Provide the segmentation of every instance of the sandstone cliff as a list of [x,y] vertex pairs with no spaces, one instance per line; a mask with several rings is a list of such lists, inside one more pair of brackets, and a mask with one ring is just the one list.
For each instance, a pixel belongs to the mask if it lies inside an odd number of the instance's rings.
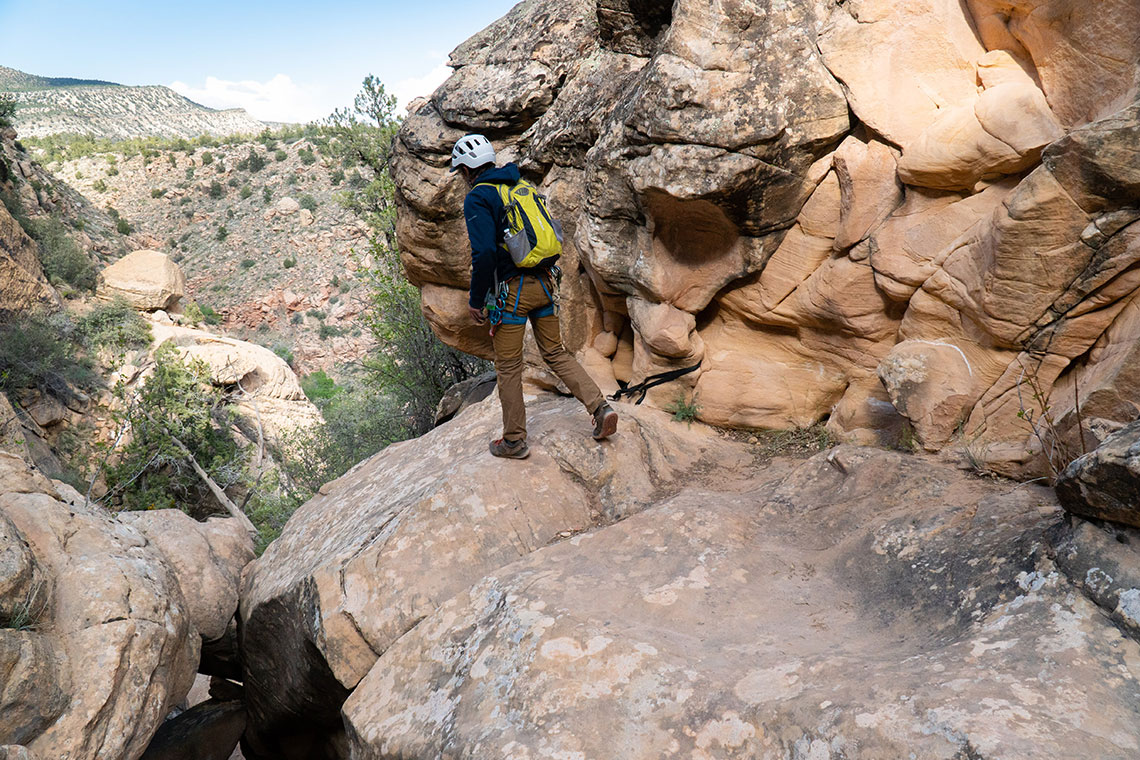
[[[446,342],[486,356],[490,343],[465,314],[469,259],[460,207],[465,188],[446,169],[450,146],[464,132],[483,131],[545,189],[570,235],[563,263],[567,341],[599,377],[623,382],[702,361],[701,371],[651,397],[660,406],[680,391],[697,394],[701,419],[725,426],[787,428],[827,419],[830,431],[853,441],[891,441],[905,424],[928,450],[968,444],[974,457],[1007,474],[1045,472],[1060,448],[1080,452],[1073,399],[1082,403],[1088,445],[1136,416],[1132,348],[1140,334],[1134,303],[1140,247],[1140,183],[1135,156],[1140,146],[1140,5],[1126,0],[1083,6],[1064,0],[850,1],[636,3],[626,0],[528,0],[452,53],[453,76],[411,112],[398,137],[392,165],[399,203],[399,238],[409,276],[421,286],[424,311]],[[1035,435],[1025,417],[1041,418],[1047,406],[1051,420]]]

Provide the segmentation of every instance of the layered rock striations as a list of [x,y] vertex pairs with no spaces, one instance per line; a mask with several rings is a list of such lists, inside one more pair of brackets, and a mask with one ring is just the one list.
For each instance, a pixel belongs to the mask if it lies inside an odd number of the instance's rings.
[[[1116,389],[1130,383],[1128,347],[1140,334],[1131,309],[1140,236],[1135,155],[1140,146],[1140,6],[1125,0],[1080,9],[1065,0],[792,2],[787,4],[528,0],[452,53],[453,77],[412,109],[397,139],[392,165],[399,207],[398,234],[408,275],[421,288],[424,312],[445,341],[473,353],[489,355],[489,339],[465,315],[469,260],[461,208],[465,187],[445,170],[452,142],[467,131],[484,132],[546,192],[569,233],[564,258],[565,338],[601,380],[625,382],[702,361],[687,381],[707,422],[740,427],[800,427],[826,418],[833,433],[857,441],[889,441],[905,424],[930,451],[968,441],[991,466],[1006,473],[1041,472],[1058,440],[1070,448],[1132,419],[1139,409]],[[1076,431],[1074,399],[1095,408],[1094,423]],[[1035,436],[1025,417],[1038,418],[1047,406],[1052,418],[1047,435]],[[663,405],[680,390],[675,386],[650,398]]]

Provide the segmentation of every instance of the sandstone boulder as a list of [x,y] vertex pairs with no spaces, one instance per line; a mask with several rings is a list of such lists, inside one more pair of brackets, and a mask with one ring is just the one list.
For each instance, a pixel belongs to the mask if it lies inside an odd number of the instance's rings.
[[[538,551],[457,596],[386,652],[344,707],[354,757],[433,756],[473,751],[526,757],[565,751],[603,757],[619,742],[625,758],[693,755],[699,757],[827,757],[835,746],[856,747],[875,756],[955,757],[969,752],[1030,759],[1045,749],[1085,757],[1116,756],[1136,740],[1114,732],[1128,725],[1130,712],[1123,681],[1097,714],[1076,725],[1057,718],[1067,713],[1070,690],[1037,668],[1058,656],[1082,671],[1071,675],[1098,690],[1097,670],[1129,655],[1113,652],[1120,638],[1042,557],[1021,553],[1057,520],[1056,507],[1039,508],[1044,490],[1031,495],[970,484],[954,471],[880,452],[837,449],[760,488],[729,494],[682,494],[627,522]],[[920,481],[933,491],[951,487],[954,506],[883,505],[883,489]],[[959,527],[969,514],[1004,526],[982,535]],[[1082,633],[1066,639],[1064,624],[1037,626],[1061,609]],[[944,575],[950,569],[977,592],[963,602]],[[998,631],[1026,645],[986,650]],[[950,721],[947,732],[928,731],[931,715]],[[995,676],[981,681],[971,675],[979,665]],[[1014,694],[1000,685],[1007,677],[1022,687]],[[832,529],[825,539],[816,528],[820,519]],[[993,698],[1009,704],[1009,711],[992,709]],[[746,625],[713,625],[727,616]],[[1090,655],[1102,664],[1082,670]]]
[[1096,450],[1075,460],[1064,470],[1056,485],[1058,497],[1068,511],[1084,517],[1106,520],[1140,528],[1140,422],[1133,422],[1109,436]]
[[918,441],[931,450],[938,450],[949,441],[962,423],[978,392],[971,367],[965,353],[956,346],[950,344],[911,340],[897,344],[879,365],[878,375],[886,389],[894,407],[912,423]]
[[300,209],[300,205],[298,201],[290,197],[286,197],[279,200],[274,206],[274,210],[278,215],[287,216],[297,213]]
[[185,597],[187,610],[192,624],[204,640],[216,640],[223,636],[237,609],[241,571],[254,557],[254,548],[250,536],[235,520],[228,518],[212,518],[201,524],[180,510],[166,509],[142,512],[125,512],[118,514],[119,521],[135,528],[157,549],[168,566],[173,570]]
[[177,577],[139,533],[96,507],[63,503],[52,484],[15,457],[0,452],[0,522],[4,559],[0,564],[0,668],[6,674],[0,692],[0,744],[23,744],[38,758],[139,758],[160,722],[190,689],[200,646]]
[[974,102],[943,110],[913,141],[905,146],[898,168],[899,179],[910,185],[947,189],[971,189],[983,178],[991,179],[1019,172],[1038,163],[1042,148],[1062,136],[1062,129],[1039,87],[1004,50],[983,55],[978,63],[979,77],[985,88]]
[[242,587],[242,645],[250,720],[246,756],[309,757],[335,738],[339,704],[374,666],[379,655],[446,600],[493,571],[552,542],[639,511],[714,463],[739,467],[749,460],[743,452],[730,450],[710,432],[675,424],[657,410],[622,405],[622,430],[611,443],[597,443],[589,437],[591,421],[576,402],[545,397],[527,409],[532,454],[525,464],[491,458],[485,447],[502,420],[495,396],[472,407],[458,418],[416,440],[393,445],[331,484],[295,514],[279,539],[247,571]]
[[[1104,680],[1104,671],[1129,665],[1138,644],[1124,638],[1068,582],[1038,547],[1061,514],[1046,489],[984,484],[945,466],[881,451],[838,448],[793,469],[787,462],[747,488],[685,491],[621,523],[538,550],[458,594],[388,649],[344,706],[351,756],[364,758],[466,755],[609,757],[619,745],[622,757],[830,757],[836,747],[878,757],[954,758],[970,754],[1032,759],[1044,752],[1089,758],[1125,756],[1137,743],[1130,677]],[[1073,698],[1100,706],[1070,721]],[[902,490],[909,496],[893,504],[882,496]],[[1050,670],[1065,667],[1062,683]],[[930,731],[932,718],[946,730]]]
[[164,253],[151,250],[140,250],[129,254],[100,272],[97,278],[96,295],[106,300],[122,297],[136,309],[147,311],[168,310],[174,307],[185,294],[185,278],[177,264]]
[[1054,545],[1056,561],[1068,577],[1124,631],[1134,639],[1140,636],[1140,552],[1137,548],[1140,535],[1135,528],[1112,523],[1091,522],[1074,516],[1067,524],[1058,530]]
[[1064,124],[1071,127],[1102,119],[1136,97],[1140,89],[1137,73],[1137,52],[1140,48],[1140,8],[1131,0],[1106,0],[1091,7],[1071,0],[967,0],[967,6],[982,42],[988,50],[1009,50],[1024,67],[1034,72],[1052,108]]

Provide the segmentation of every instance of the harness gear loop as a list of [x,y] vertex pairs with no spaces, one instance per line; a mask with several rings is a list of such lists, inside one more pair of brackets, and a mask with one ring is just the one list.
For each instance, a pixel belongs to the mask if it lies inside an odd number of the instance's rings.
[[514,305],[507,312],[507,302],[509,298],[510,280],[500,284],[494,299],[488,298],[487,308],[490,324],[489,334],[493,338],[497,329],[501,324],[518,325],[525,325],[528,319],[536,319],[557,314],[556,288],[548,288],[541,275],[537,276],[539,283],[550,302],[545,306],[532,310],[526,315],[517,315],[522,289],[525,282],[525,275],[520,275]]
[[649,389],[681,377],[697,370],[702,364],[703,360],[692,366],[668,371],[651,376],[636,385],[622,388],[608,398],[613,401],[619,401],[624,396],[631,396],[641,393],[634,405],[640,405],[644,400]]

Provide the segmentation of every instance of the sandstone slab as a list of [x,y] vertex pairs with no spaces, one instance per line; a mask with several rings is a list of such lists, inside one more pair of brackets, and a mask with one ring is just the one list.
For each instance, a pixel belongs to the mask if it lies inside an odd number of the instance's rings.
[[496,397],[480,402],[449,423],[416,440],[393,445],[331,484],[295,514],[280,537],[250,568],[243,581],[241,632],[250,720],[247,756],[305,757],[336,737],[339,704],[372,668],[380,654],[446,600],[495,570],[564,536],[617,520],[647,507],[711,463],[741,464],[741,453],[727,450],[714,434],[676,424],[656,410],[620,405],[622,430],[611,442],[595,443],[589,436],[591,420],[573,401],[546,398],[527,409],[531,456],[525,463],[491,458],[485,448],[501,418]]
[[1125,757],[1139,746],[1134,698],[1136,642],[1122,636],[1067,580],[1040,548],[1061,514],[1047,489],[969,480],[955,469],[891,453],[840,447],[796,467],[782,462],[751,488],[686,491],[626,521],[541,549],[458,594],[384,652],[344,706],[353,757],[548,756],[651,758],[680,755],[707,758],[835,757],[834,751],[880,757],[960,758],[964,755],[1039,758],[1042,752],[1082,758]]

